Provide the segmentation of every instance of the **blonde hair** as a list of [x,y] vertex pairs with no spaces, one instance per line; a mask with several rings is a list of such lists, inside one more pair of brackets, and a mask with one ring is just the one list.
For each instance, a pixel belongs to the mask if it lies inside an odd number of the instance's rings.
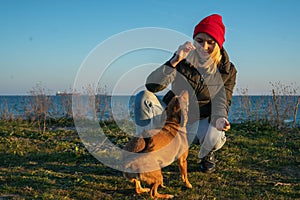
[[213,51],[210,55],[212,60],[213,60],[216,65],[218,65],[220,62],[222,57],[219,45],[217,44],[219,43],[216,43]]
[[219,45],[216,43],[214,48],[211,54],[210,53],[210,57],[207,61],[207,59],[204,60],[200,57],[198,52],[196,51],[198,50],[192,50],[188,55],[186,59],[190,64],[196,68],[199,66],[203,66],[206,68],[208,68],[208,73],[210,73],[211,74],[216,72],[218,64],[220,63],[222,57]]

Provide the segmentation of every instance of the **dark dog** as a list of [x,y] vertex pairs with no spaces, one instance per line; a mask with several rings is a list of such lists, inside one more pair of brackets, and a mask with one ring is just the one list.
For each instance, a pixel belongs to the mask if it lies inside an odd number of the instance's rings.
[[[192,186],[188,180],[187,173],[188,142],[187,140],[186,129],[188,106],[188,92],[184,92],[179,96],[174,96],[166,108],[166,123],[161,129],[154,129],[140,134],[140,137],[135,137],[125,146],[124,150],[137,153],[139,154],[126,163],[125,167],[127,171],[123,173],[124,177],[135,183],[136,191],[138,194],[150,191],[150,196],[153,198],[172,198],[175,196],[168,194],[160,194],[157,190],[159,186],[164,187],[163,182],[163,178],[161,168],[170,165],[174,160],[178,159],[179,168],[181,173],[181,177],[187,188],[192,188]],[[151,186],[151,188],[143,188],[140,182],[144,182]]]

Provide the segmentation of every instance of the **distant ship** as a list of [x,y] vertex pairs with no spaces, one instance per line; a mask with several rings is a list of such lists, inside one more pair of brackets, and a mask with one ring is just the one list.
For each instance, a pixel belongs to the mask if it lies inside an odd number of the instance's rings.
[[65,92],[57,91],[56,94],[56,96],[67,96],[78,95],[79,93]]

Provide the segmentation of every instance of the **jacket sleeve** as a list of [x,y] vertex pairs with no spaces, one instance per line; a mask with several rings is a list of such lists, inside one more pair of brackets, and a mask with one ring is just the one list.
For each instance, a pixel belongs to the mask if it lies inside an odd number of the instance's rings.
[[236,84],[236,77],[237,71],[234,65],[232,64],[231,63],[231,67],[229,79],[224,83],[225,90],[226,94],[226,98],[227,102],[226,107],[227,115],[228,115],[230,104],[231,106],[232,97],[234,88]]
[[174,81],[176,74],[176,68],[171,65],[170,61],[167,61],[166,63],[158,68],[150,74],[147,78],[146,83],[146,87],[149,91],[155,93],[164,90],[168,85]]
[[231,103],[233,91],[234,87],[236,83],[236,74],[237,72],[233,64],[231,64],[230,71],[227,79],[223,82],[224,85],[212,101],[212,109],[211,122],[215,125],[216,120],[221,117],[228,118],[228,114]]

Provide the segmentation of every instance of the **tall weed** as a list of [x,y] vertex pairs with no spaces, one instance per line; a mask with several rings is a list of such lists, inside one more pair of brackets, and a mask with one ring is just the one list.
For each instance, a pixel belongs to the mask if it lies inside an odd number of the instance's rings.
[[300,124],[297,124],[297,117],[300,98],[297,94],[299,93],[299,87],[294,83],[287,85],[283,83],[279,82],[274,83],[270,82],[272,88],[270,96],[263,96],[254,101],[248,93],[248,88],[243,88],[237,89],[237,91],[241,97],[239,103],[240,107],[244,111],[240,113],[246,113],[246,121],[252,121],[264,123],[269,123],[269,124],[278,128],[289,127],[295,127]]

